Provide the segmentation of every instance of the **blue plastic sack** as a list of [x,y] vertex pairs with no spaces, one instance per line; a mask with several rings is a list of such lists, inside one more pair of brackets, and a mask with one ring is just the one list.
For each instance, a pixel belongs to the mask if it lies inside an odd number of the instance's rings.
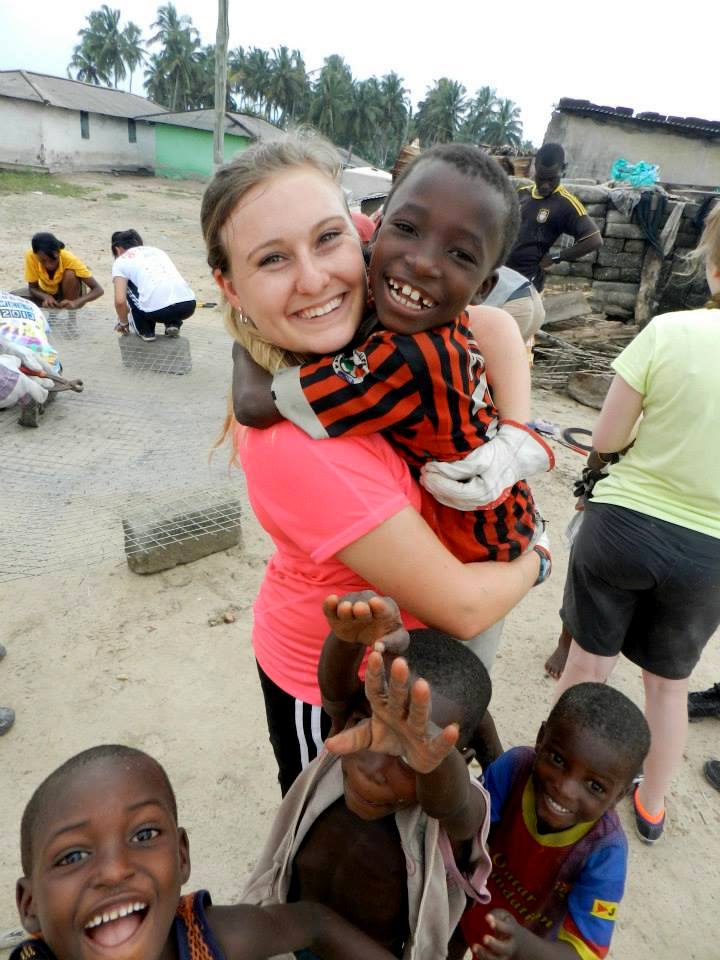
[[614,162],[611,171],[611,180],[627,182],[634,187],[651,186],[659,180],[660,171],[658,165],[642,161],[632,164],[622,157]]

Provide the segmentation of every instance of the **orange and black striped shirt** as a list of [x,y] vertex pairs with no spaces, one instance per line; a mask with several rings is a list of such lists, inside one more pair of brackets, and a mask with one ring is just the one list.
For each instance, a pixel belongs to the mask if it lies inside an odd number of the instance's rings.
[[[273,394],[279,411],[315,439],[383,432],[417,476],[422,465],[430,460],[457,461],[495,436],[498,417],[487,383],[485,361],[467,325],[467,313],[450,324],[408,336],[377,328],[362,342],[333,357],[324,357],[301,366],[279,370],[273,381]],[[514,486],[505,501],[495,508],[465,512],[442,506],[423,490],[423,515],[443,541],[460,560],[512,560],[527,548],[535,529],[535,508],[529,488],[523,480]]]

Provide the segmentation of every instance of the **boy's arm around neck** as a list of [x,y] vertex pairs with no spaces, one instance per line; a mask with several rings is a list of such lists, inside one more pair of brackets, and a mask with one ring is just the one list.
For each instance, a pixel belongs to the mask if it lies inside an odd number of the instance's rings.
[[469,840],[480,831],[487,815],[487,804],[484,793],[472,785],[465,760],[459,750],[453,749],[433,771],[425,774],[417,773],[416,777],[418,802],[427,815],[438,820],[450,839],[457,842]]
[[234,418],[243,425],[263,429],[281,421],[283,418],[276,408],[272,393],[272,375],[257,364],[241,344],[235,341],[232,348],[233,366],[232,390]]
[[261,906],[246,905],[208,907],[207,912],[209,924],[227,960],[261,960],[305,948],[315,951],[325,960],[391,960],[395,956],[322,904],[307,902]]

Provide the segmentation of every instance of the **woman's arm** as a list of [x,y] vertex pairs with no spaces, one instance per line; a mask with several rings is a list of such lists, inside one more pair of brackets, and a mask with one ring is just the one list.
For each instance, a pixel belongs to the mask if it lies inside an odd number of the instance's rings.
[[633,439],[637,423],[643,408],[643,395],[630,386],[620,375],[616,374],[611,385],[598,418],[593,429],[592,446],[601,453],[612,453],[622,451]]
[[486,361],[487,375],[493,398],[501,419],[513,420],[525,424],[530,418],[530,391],[531,383],[527,351],[514,318],[503,309],[479,305],[468,307],[471,330]]
[[424,623],[461,640],[467,640],[486,629],[510,611],[533,586],[538,576],[540,561],[534,550],[509,563],[491,562],[463,564],[448,551],[413,507],[407,506],[338,553],[336,557],[381,593],[392,596],[402,609],[409,611]]

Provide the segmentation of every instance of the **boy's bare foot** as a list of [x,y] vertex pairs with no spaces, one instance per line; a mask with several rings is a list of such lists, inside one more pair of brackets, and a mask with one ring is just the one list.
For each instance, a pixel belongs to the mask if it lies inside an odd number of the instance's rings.
[[553,679],[558,680],[562,674],[568,657],[572,636],[568,630],[563,626],[557,645],[555,649],[545,662],[544,669],[547,674]]

